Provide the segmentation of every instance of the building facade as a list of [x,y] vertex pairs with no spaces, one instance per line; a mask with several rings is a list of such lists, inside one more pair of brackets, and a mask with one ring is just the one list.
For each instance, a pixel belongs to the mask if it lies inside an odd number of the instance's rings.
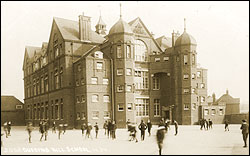
[[1,96],[1,125],[2,125],[6,122],[11,122],[13,126],[24,126],[25,124],[25,117],[24,104],[19,100],[16,97],[12,96]]
[[26,121],[32,121],[35,125],[42,119],[47,119],[51,122],[62,123],[68,123],[70,127],[74,127],[78,128],[83,122],[87,122],[103,124],[105,120],[110,119],[115,120],[118,127],[125,127],[128,119],[134,122],[138,122],[149,119],[154,123],[158,123],[161,118],[167,118],[172,120],[176,120],[179,124],[187,125],[196,124],[203,115],[203,105],[207,105],[207,70],[198,66],[197,60],[196,41],[186,30],[181,34],[173,32],[171,38],[162,36],[162,37],[155,39],[139,17],[128,23],[121,18],[113,25],[106,35],[106,26],[101,17],[96,26],[96,31],[91,31],[91,21],[89,16],[79,15],[79,21],[75,21],[59,18],[54,18],[48,43],[43,43],[41,47],[34,47],[26,46],[23,66],[25,95],[24,104],[26,116]]

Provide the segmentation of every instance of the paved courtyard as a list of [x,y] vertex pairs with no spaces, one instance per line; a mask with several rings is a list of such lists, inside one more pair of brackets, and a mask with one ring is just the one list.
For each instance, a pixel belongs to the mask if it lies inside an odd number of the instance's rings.
[[[152,131],[152,135],[149,137],[147,133],[144,141],[140,141],[140,132],[137,133],[138,143],[128,141],[128,132],[124,129],[117,129],[116,135],[118,139],[114,140],[109,139],[104,135],[104,131],[102,128],[99,132],[99,139],[94,138],[95,134],[93,130],[92,131],[93,140],[82,137],[81,130],[67,130],[65,134],[58,141],[58,134],[52,134],[51,129],[49,132],[48,141],[39,142],[40,134],[37,127],[32,133],[32,143],[28,143],[28,135],[24,127],[12,127],[11,137],[7,138],[2,135],[3,145],[1,152],[2,155],[15,154],[27,155],[42,154],[52,154],[61,155],[65,154],[70,155],[84,154],[91,155],[117,155],[122,154],[133,155],[131,154],[140,155],[158,155],[158,147],[156,141],[156,125]],[[226,132],[224,130],[224,125],[214,125],[212,130],[207,131],[203,130],[201,131],[199,126],[179,126],[179,132],[177,136],[174,135],[174,126],[171,125],[171,129],[166,135],[162,154],[167,155],[249,155],[249,147],[243,149],[243,141],[240,129],[240,125],[229,125],[230,131]]]

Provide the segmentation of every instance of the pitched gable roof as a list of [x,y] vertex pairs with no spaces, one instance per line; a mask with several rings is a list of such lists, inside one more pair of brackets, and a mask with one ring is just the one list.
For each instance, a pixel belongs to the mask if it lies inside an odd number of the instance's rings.
[[1,111],[15,111],[16,109],[16,105],[23,105],[23,103],[15,97],[13,96],[1,96]]
[[238,98],[234,98],[228,94],[224,94],[215,102],[219,103],[217,102],[224,102],[228,104],[239,104],[240,103],[240,99]]
[[[54,20],[57,25],[59,30],[61,33],[63,38],[67,40],[78,41],[80,41],[79,36],[79,23],[76,21],[66,19],[55,17],[54,16]],[[102,37],[102,36],[91,30],[91,42],[96,43],[101,43],[106,39]]]
[[137,22],[141,23],[143,27],[149,36],[153,41],[160,51],[162,52],[162,50],[160,46],[156,41],[145,25],[139,17],[137,17],[137,18],[128,23],[128,24],[132,26],[133,24]]

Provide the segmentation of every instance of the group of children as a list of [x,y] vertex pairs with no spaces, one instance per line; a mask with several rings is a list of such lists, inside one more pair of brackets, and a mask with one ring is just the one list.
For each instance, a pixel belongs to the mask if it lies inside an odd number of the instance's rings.
[[205,120],[207,119],[200,119],[200,127],[201,125],[200,129],[201,131],[204,127],[204,130],[212,129],[212,127],[213,123],[211,119]]

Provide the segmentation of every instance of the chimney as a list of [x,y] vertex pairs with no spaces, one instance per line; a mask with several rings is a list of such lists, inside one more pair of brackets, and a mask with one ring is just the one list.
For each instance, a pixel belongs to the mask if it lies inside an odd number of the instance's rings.
[[228,88],[226,91],[227,96],[229,93]]
[[84,16],[84,12],[82,15],[79,15],[79,39],[82,41],[90,41],[91,39],[91,23],[90,18],[92,17]]
[[216,98],[215,93],[212,94],[213,102],[214,104],[216,100]]
[[172,38],[172,47],[176,46],[175,45],[175,42],[179,36],[180,35],[178,31],[177,32],[176,34],[173,29]]

